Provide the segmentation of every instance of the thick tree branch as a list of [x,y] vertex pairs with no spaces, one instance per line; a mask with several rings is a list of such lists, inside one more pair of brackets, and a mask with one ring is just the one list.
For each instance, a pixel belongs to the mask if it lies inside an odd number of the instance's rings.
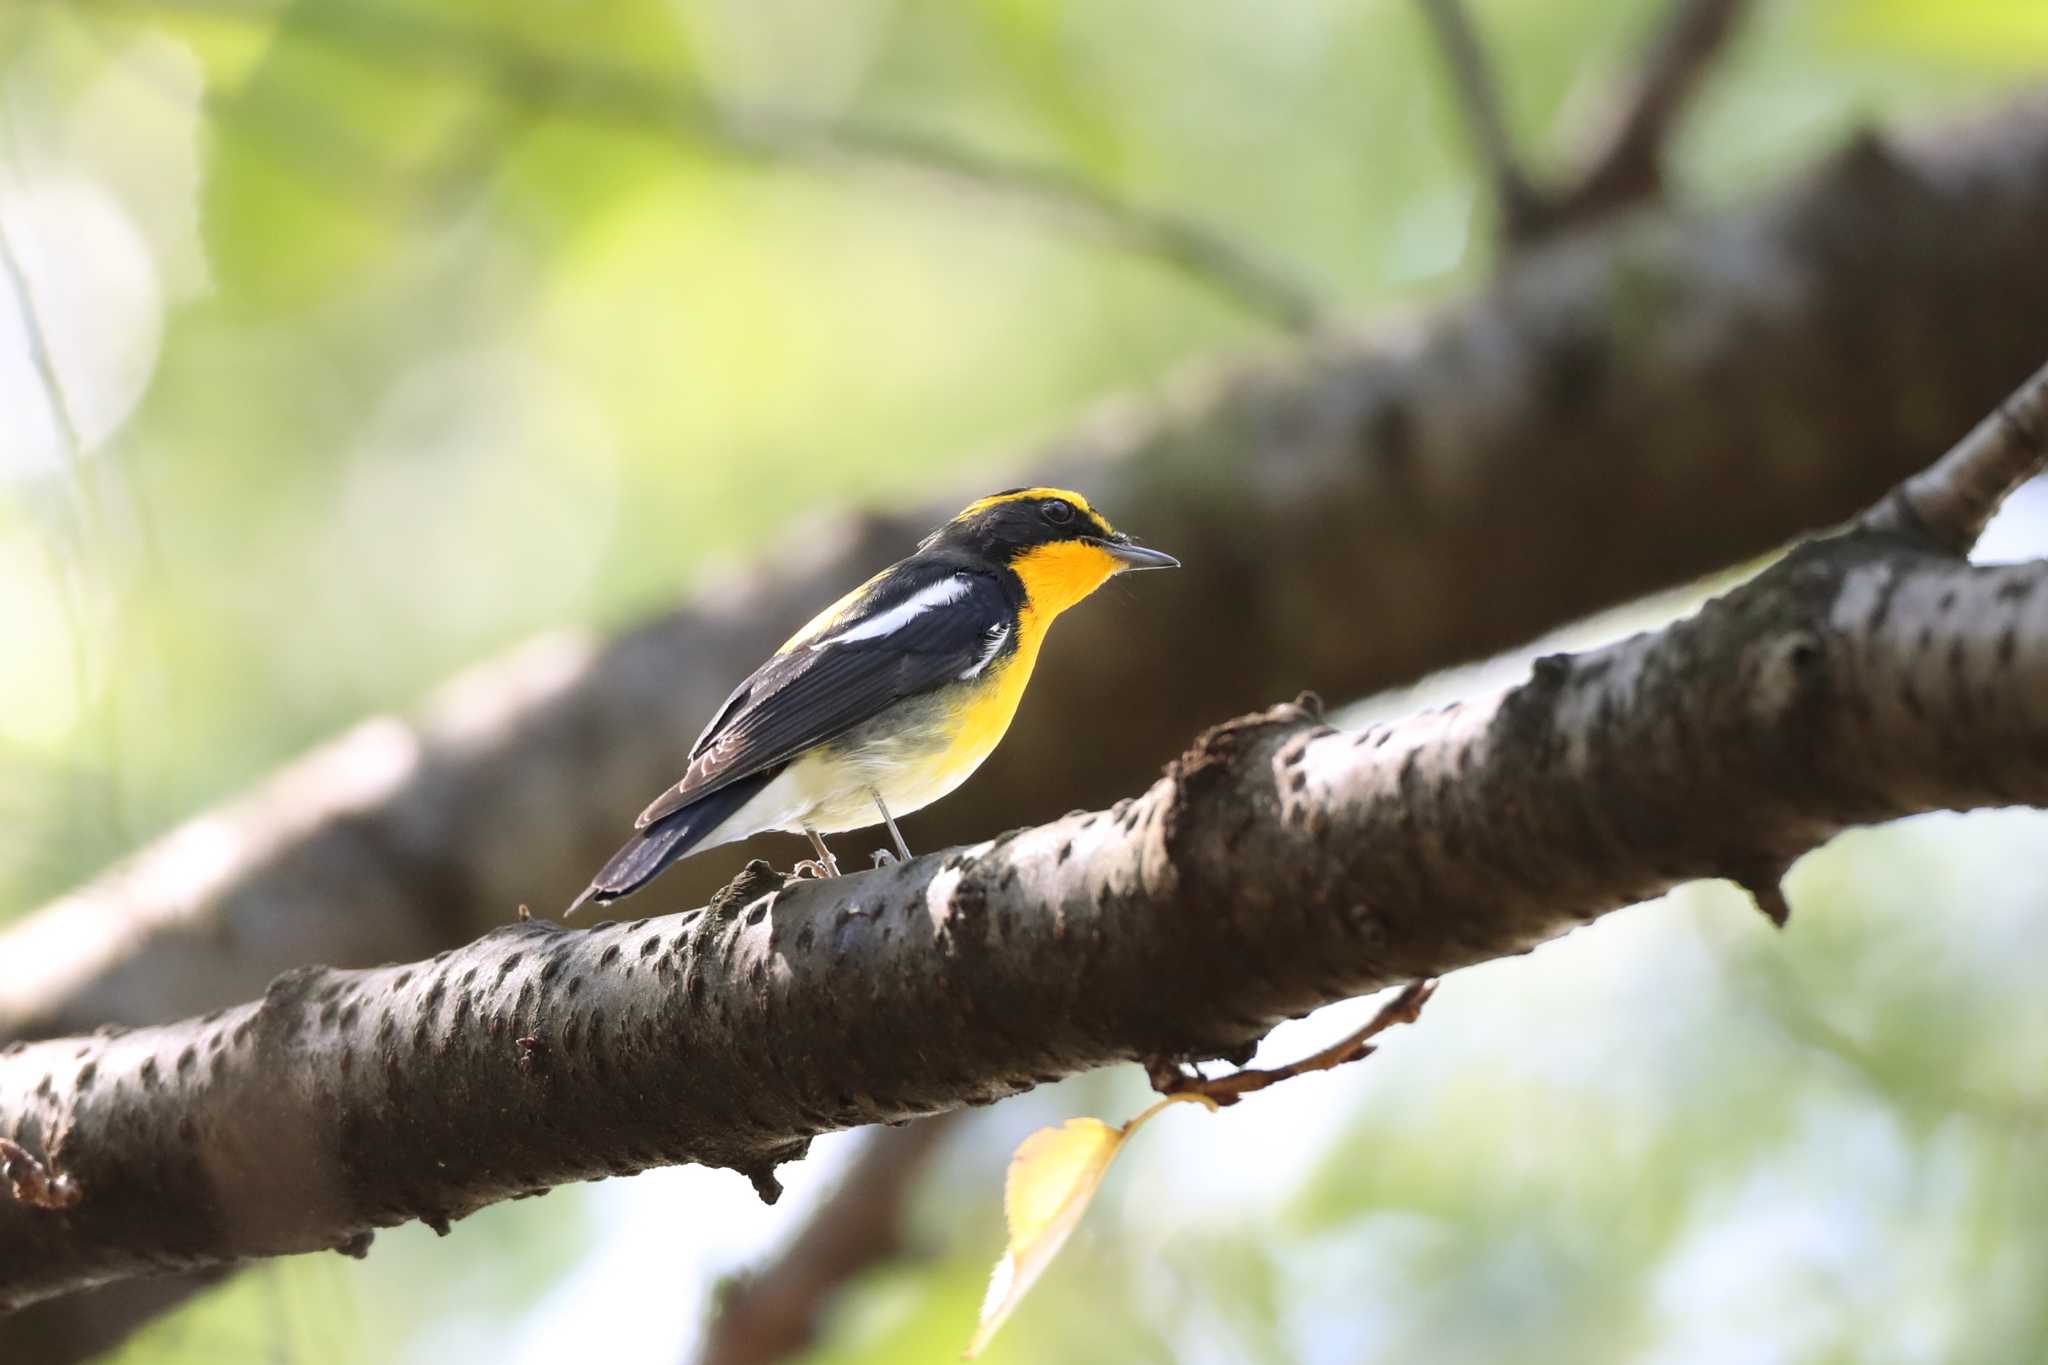
[[[1080,611],[1061,625],[1010,740],[964,790],[912,822],[913,843],[929,847],[1113,797],[1204,724],[1306,684],[1346,697],[1516,643],[1572,616],[1759,552],[1803,528],[1846,519],[1963,432],[2048,351],[2048,104],[2036,101],[1921,146],[1865,141],[1757,210],[1686,228],[1650,225],[1555,243],[1537,269],[1510,269],[1490,292],[1410,329],[1344,337],[1194,375],[1160,396],[1110,410],[1037,453],[1027,473],[1077,485],[1188,565],[1172,590]],[[510,917],[517,903],[566,904],[730,685],[820,603],[886,562],[973,488],[909,515],[841,521],[801,537],[812,558],[752,574],[605,646],[580,635],[538,640],[454,683],[418,721],[379,718],[0,936],[0,1038],[174,1018],[242,999],[275,973],[307,960],[354,964],[427,955]],[[655,904],[699,900],[737,865],[712,854],[677,871]]]
[[128,1275],[326,1248],[362,1253],[373,1230],[419,1217],[439,1229],[476,1208],[564,1183],[684,1161],[731,1167],[774,1198],[773,1169],[822,1131],[991,1102],[1042,1081],[1127,1059],[1235,1056],[1278,1022],[1334,1000],[1522,951],[1603,914],[1704,875],[1769,886],[1791,861],[1845,828],[1930,810],[2048,802],[2048,563],[1980,568],[1890,532],[1863,530],[1806,545],[1688,620],[1579,657],[1545,657],[1520,687],[1357,733],[1335,731],[1298,703],[1209,731],[1140,798],[869,873],[786,886],[758,863],[703,910],[569,932],[543,920],[510,925],[428,962],[351,972],[307,967],[279,976],[261,1001],[178,1024],[9,1046],[0,1053],[0,1129],[73,1197],[63,1210],[0,1201],[0,1299],[18,1303]]

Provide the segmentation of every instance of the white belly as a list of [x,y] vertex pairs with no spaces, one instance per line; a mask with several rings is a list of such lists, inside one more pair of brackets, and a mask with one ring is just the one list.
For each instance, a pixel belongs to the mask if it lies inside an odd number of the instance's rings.
[[948,745],[914,732],[885,739],[870,739],[852,748],[822,747],[799,758],[697,845],[705,849],[767,831],[838,833],[882,824],[873,793],[879,792],[891,815],[900,818],[937,801],[960,786],[994,747],[993,740],[978,753],[947,752]]
[[710,847],[769,831],[837,833],[882,824],[873,794],[879,791],[892,817],[903,817],[949,794],[969,778],[1004,736],[1031,671],[1042,629],[1024,630],[1017,653],[977,683],[910,699],[796,760],[697,846]]

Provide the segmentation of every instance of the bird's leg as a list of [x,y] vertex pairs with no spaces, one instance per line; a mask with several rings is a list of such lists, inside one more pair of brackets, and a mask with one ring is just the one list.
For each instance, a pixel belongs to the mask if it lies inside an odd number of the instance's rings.
[[[878,789],[870,787],[870,793],[887,826],[895,847],[897,857],[906,862],[911,858],[911,854]],[[878,858],[877,866],[882,865],[882,860]]]
[[805,860],[795,865],[793,872],[800,876],[807,873],[817,878],[836,877],[841,873],[835,859],[816,830],[805,825],[804,832],[810,840],[817,856],[815,860]]

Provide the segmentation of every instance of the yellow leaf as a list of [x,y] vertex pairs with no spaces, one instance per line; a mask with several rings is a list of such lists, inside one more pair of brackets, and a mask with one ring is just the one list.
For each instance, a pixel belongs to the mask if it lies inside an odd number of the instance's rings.
[[1215,1102],[1202,1095],[1184,1094],[1164,1098],[1118,1129],[1093,1118],[1073,1118],[1060,1127],[1040,1129],[1028,1136],[1013,1154],[1006,1179],[1005,1204],[1009,1246],[994,1268],[975,1336],[963,1356],[976,1358],[1057,1254],[1081,1218],[1107,1170],[1128,1137],[1154,1115],[1176,1101],[1195,1100],[1214,1110]]

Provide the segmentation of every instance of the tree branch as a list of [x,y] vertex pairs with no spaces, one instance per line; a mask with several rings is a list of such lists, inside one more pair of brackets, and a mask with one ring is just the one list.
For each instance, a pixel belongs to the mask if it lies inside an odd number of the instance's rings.
[[1332,729],[1300,702],[1208,731],[1140,798],[865,874],[787,885],[758,863],[703,910],[572,932],[541,920],[508,925],[429,962],[352,972],[308,967],[279,976],[261,1001],[178,1024],[9,1046],[0,1053],[0,1128],[76,1199],[62,1211],[0,1201],[0,1299],[14,1304],[134,1274],[320,1249],[363,1252],[374,1229],[418,1218],[439,1229],[476,1208],[564,1183],[688,1161],[738,1170],[772,1201],[775,1169],[823,1131],[991,1102],[1050,1079],[1128,1059],[1235,1056],[1275,1024],[1331,1001],[1523,951],[1596,917],[1704,875],[1769,886],[1792,860],[1848,827],[1931,810],[2048,802],[2048,563],[1977,568],[1893,534],[1863,530],[1808,544],[1687,620],[1581,656],[1549,656],[1515,689],[1353,734]]
[[782,111],[756,110],[726,118],[721,125],[733,148],[752,154],[824,164],[890,164],[1031,204],[1063,217],[1107,244],[1169,265],[1229,303],[1281,329],[1299,333],[1311,332],[1326,316],[1320,294],[1247,245],[1184,215],[1123,199],[1099,183],[1058,165],[1000,157],[948,138],[899,127],[811,120]]
[[1241,1098],[1297,1076],[1333,1069],[1369,1057],[1377,1048],[1370,1040],[1394,1025],[1415,1023],[1436,988],[1435,981],[1414,981],[1380,1007],[1369,1021],[1343,1038],[1307,1056],[1277,1068],[1239,1068],[1226,1075],[1209,1078],[1176,1063],[1157,1064],[1147,1067],[1155,1090],[1164,1095],[1201,1095],[1220,1108],[1235,1104]]
[[1934,466],[1911,477],[1861,519],[1864,528],[1917,535],[1954,554],[1964,555],[1973,547],[2008,492],[2039,473],[2048,462],[2048,364],[2044,366]]
[[1627,78],[1618,84],[1579,173],[1558,188],[1534,183],[1522,168],[1500,108],[1497,82],[1462,0],[1422,0],[1423,11],[1444,54],[1475,151],[1494,186],[1502,237],[1509,248],[1521,248],[1586,225],[1617,210],[1658,198],[1664,188],[1663,159],[1678,118],[1738,25],[1749,0],[1672,0],[1658,31]]
[[767,1365],[792,1357],[815,1342],[820,1317],[832,1298],[861,1273],[900,1254],[902,1213],[915,1182],[954,1125],[954,1114],[939,1114],[901,1127],[876,1128],[827,1198],[788,1245],[759,1269],[735,1278],[724,1289],[697,1356],[698,1365]]
[[1539,219],[1525,224],[1532,238],[1553,233],[1563,226],[1586,223],[1607,213],[1658,197],[1664,190],[1664,157],[1679,117],[1740,24],[1749,0],[1672,0],[1663,22],[1631,75],[1620,85],[1582,171],[1572,183],[1550,196]]
[[[730,107],[685,84],[677,74],[563,56],[491,25],[462,23],[392,6],[299,4],[283,8],[257,0],[145,0],[144,11],[172,9],[265,23],[275,21],[338,49],[442,78],[473,82],[513,106],[596,120],[660,137],[700,144],[747,157],[823,166],[892,167],[1050,211],[1117,249],[1157,260],[1232,306],[1287,331],[1309,331],[1322,315],[1319,294],[1282,266],[1216,229],[1164,209],[1125,201],[1107,188],[1058,165],[998,155],[938,134],[876,123],[847,121],[769,106]],[[124,0],[99,0],[102,8],[125,8]]]
[[[29,279],[14,248],[4,215],[0,215],[0,274],[5,276],[17,307],[31,365],[45,393],[51,421],[65,466],[76,476],[84,457],[84,444],[68,398],[55,365]],[[0,107],[0,130],[8,130],[11,145],[11,123],[6,122],[6,110]]]
[[1524,172],[1500,107],[1497,81],[1482,43],[1461,0],[1422,0],[1422,10],[1442,51],[1472,148],[1492,183],[1503,236],[1512,244],[1532,235],[1532,224],[1544,215],[1543,197]]
[[[1206,723],[1306,684],[1347,697],[1514,644],[1576,615],[1766,550],[1802,528],[1842,521],[1928,461],[2048,352],[2048,275],[2038,264],[2048,225],[2048,101],[1923,144],[1860,142],[1821,171],[1757,209],[1704,224],[1576,238],[1417,327],[1325,337],[1298,351],[1206,369],[1157,396],[1110,409],[1035,453],[1028,474],[1080,487],[1188,564],[1173,589],[1147,595],[1142,615],[1096,606],[1062,622],[1010,739],[970,785],[911,824],[918,847],[1110,800]],[[298,962],[357,964],[425,956],[509,919],[516,904],[566,904],[731,685],[810,611],[891,559],[974,488],[932,506],[887,518],[845,518],[794,537],[811,558],[761,569],[606,645],[580,634],[544,637],[457,680],[417,720],[371,720],[237,802],[203,814],[121,867],[0,935],[0,1038],[167,1019],[227,1005]],[[737,861],[695,859],[652,894],[672,905],[701,901]],[[1330,630],[1366,603],[1370,628]],[[335,911],[333,887],[351,887],[348,913]]]
[[[1760,551],[1802,528],[1841,520],[1926,459],[2041,356],[2048,292],[2037,249],[2048,228],[2048,105],[2033,99],[1975,127],[1904,145],[1868,140],[1757,208],[1704,221],[1558,242],[1559,257],[1411,327],[1325,336],[1291,354],[1208,368],[1157,397],[1134,398],[1034,453],[1030,474],[1086,487],[1111,508],[1146,508],[1141,530],[1189,558],[1189,591],[1148,602],[1140,653],[1106,617],[1076,616],[1048,654],[1012,740],[970,785],[911,829],[920,846],[1109,798],[1200,724],[1305,681],[1350,696],[1525,639],[1565,619]],[[367,963],[428,955],[503,920],[518,901],[558,904],[615,845],[618,823],[672,776],[664,749],[686,748],[704,710],[796,620],[894,555],[946,506],[882,520],[841,519],[808,537],[826,547],[803,569],[752,575],[735,611],[695,603],[601,647],[578,635],[538,640],[467,675],[417,721],[375,720],[244,800],[204,814],[133,862],[0,935],[0,1039],[168,1019],[229,1004],[297,962]],[[163,1277],[124,1283],[119,1307],[92,1297],[49,1301],[0,1322],[0,1356],[53,1362],[92,1355],[165,1301]],[[1371,631],[1314,630],[1338,582],[1379,614]],[[735,865],[712,855],[674,873],[671,905],[702,897]],[[1218,650],[1202,602],[1244,613],[1243,649]],[[1144,692],[1143,712],[1101,705],[1111,686]],[[355,887],[348,914],[322,888]],[[1075,742],[1046,742],[1055,715]]]
[[[1572,617],[1764,550],[1802,529],[1848,518],[1980,416],[2048,348],[2048,277],[2038,266],[2048,222],[2048,104],[2036,98],[1975,126],[1904,144],[1867,139],[1758,207],[1714,219],[1568,237],[1485,293],[1411,325],[1325,334],[1289,353],[1206,367],[1156,395],[1131,398],[1033,453],[1015,478],[1080,485],[1188,561],[1184,590],[1148,595],[1137,651],[1124,616],[1100,608],[1063,622],[1009,742],[967,787],[911,824],[918,846],[939,846],[1127,791],[1200,725],[1305,683],[1348,697],[1515,644]],[[247,998],[278,972],[308,960],[350,965],[426,956],[505,920],[518,902],[559,905],[581,885],[728,687],[813,609],[887,561],[978,486],[942,506],[809,528],[810,562],[759,573],[601,646],[584,635],[539,639],[466,675],[416,720],[373,720],[242,800],[204,813],[117,870],[0,934],[0,1039],[173,1019]],[[179,1280],[161,1276],[102,1295],[48,1301],[0,1322],[0,1356],[57,1363],[93,1355],[170,1301]],[[700,902],[738,863],[716,852],[669,875],[668,905]],[[1324,618],[1372,602],[1373,629],[1329,632]],[[1235,614],[1241,649],[1218,643],[1209,605]],[[1103,705],[1118,693],[1147,696],[1144,709]],[[335,912],[334,885],[353,887],[350,911]]]

